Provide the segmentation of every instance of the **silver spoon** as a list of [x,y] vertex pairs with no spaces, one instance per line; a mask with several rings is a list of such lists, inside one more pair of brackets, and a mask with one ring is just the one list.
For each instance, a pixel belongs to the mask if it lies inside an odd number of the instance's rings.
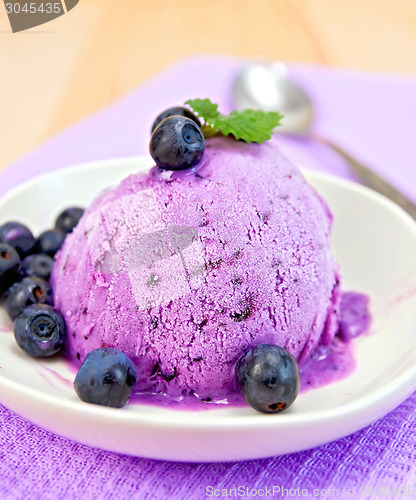
[[232,90],[234,103],[238,109],[252,108],[261,109],[265,111],[278,111],[284,115],[281,125],[276,130],[283,133],[294,134],[311,138],[327,145],[345,159],[364,184],[395,202],[416,220],[416,205],[400,191],[380,176],[357,160],[335,143],[312,132],[314,113],[312,101],[305,91],[292,81],[288,75],[287,68],[283,63],[266,64],[252,63],[243,68],[234,82]]

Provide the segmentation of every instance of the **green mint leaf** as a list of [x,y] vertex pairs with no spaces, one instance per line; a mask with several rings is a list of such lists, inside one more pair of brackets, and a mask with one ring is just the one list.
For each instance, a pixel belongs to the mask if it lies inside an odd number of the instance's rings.
[[220,114],[217,110],[218,105],[213,103],[208,99],[197,99],[193,100],[189,100],[184,103],[189,105],[194,113],[199,117],[203,118],[205,122],[209,122],[216,119]]
[[208,99],[197,99],[193,100],[188,100],[185,104],[189,105],[194,113],[205,121],[202,130],[206,138],[221,134],[226,136],[232,135],[238,140],[243,140],[248,143],[253,142],[261,143],[270,139],[273,129],[280,124],[280,120],[284,117],[280,114],[275,112],[265,112],[257,110],[247,109],[240,112],[235,110],[228,115],[223,115],[217,111],[218,105],[213,103]]
[[282,116],[277,113],[271,112],[267,113],[257,110],[247,109],[240,112],[234,111],[228,116],[223,117],[221,125],[219,127],[221,131],[224,135],[232,134],[236,139],[240,139],[246,142],[254,142],[261,143],[271,138],[272,131],[279,123],[282,117]]

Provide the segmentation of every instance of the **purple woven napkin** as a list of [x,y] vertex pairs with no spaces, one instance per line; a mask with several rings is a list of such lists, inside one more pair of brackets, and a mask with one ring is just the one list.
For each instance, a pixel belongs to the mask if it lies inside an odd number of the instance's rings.
[[[275,498],[312,498],[328,496],[328,489],[338,490],[332,496],[351,498],[394,498],[405,492],[409,496],[416,496],[412,488],[416,483],[416,393],[398,408],[383,419],[351,436],[315,449],[272,459],[223,464],[184,464],[163,462],[125,456],[88,447],[47,432],[0,406],[0,498],[84,499],[136,498],[201,498],[220,495],[259,496]],[[11,165],[0,174],[0,194],[35,175],[85,161],[147,153],[150,125],[155,115],[164,108],[192,97],[209,97],[218,102],[223,111],[231,110],[230,86],[241,60],[214,57],[196,57],[174,66],[107,108],[53,138],[43,146]],[[412,119],[416,108],[416,78],[369,75],[315,67],[295,66],[291,68],[293,76],[312,94],[317,109],[315,131],[338,142],[416,199],[416,144]],[[304,166],[354,178],[343,161],[325,147],[305,140],[299,141],[280,137],[281,146],[293,160]]]

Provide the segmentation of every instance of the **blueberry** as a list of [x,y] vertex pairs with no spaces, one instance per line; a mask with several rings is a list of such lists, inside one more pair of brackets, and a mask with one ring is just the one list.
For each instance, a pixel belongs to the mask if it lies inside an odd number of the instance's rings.
[[197,117],[188,109],[185,107],[179,106],[175,106],[177,107],[172,107],[167,109],[158,115],[154,121],[151,130],[152,133],[162,120],[168,117],[176,115],[177,116],[183,116],[192,120],[196,123],[199,128],[201,128],[201,123]]
[[66,233],[59,229],[51,229],[43,232],[38,238],[36,242],[35,248],[38,253],[43,253],[53,257],[56,253],[61,247],[66,237]]
[[17,282],[10,287],[6,293],[4,301],[4,306],[6,311],[11,319],[15,320],[20,313],[28,306],[32,304],[43,303],[53,305],[52,294],[52,289],[49,283],[38,277],[34,276],[24,278],[21,282]]
[[19,315],[14,323],[14,333],[16,341],[20,348],[28,354],[34,357],[49,357],[61,351],[64,346],[66,331],[64,320],[60,314],[50,306],[45,304],[34,304],[25,308]]
[[18,222],[8,222],[0,227],[0,241],[6,243],[15,248],[21,257],[24,257],[31,250],[35,243],[35,239],[31,231],[24,225]]
[[55,224],[55,228],[60,230],[67,234],[71,232],[78,223],[84,213],[84,209],[77,207],[72,207],[63,211],[57,218]]
[[9,245],[4,243],[0,243],[0,297],[4,296],[3,295],[11,285],[20,279],[20,275],[19,273],[21,264],[19,255],[15,249]]
[[188,168],[199,162],[203,156],[205,144],[204,137],[201,130],[191,119],[181,116],[176,115],[163,119],[153,132],[150,142],[150,153],[158,166],[163,169],[174,170],[180,170]]
[[261,344],[251,350],[238,361],[236,368],[237,384],[246,402],[257,411],[268,413],[276,413],[287,409],[295,400],[299,392],[300,380],[299,368],[295,359],[288,351],[275,345]]
[[34,254],[26,257],[22,262],[21,269],[21,273],[23,277],[30,276],[37,276],[44,279],[44,280],[49,281],[51,273],[54,263],[54,259],[46,254]]
[[77,394],[82,401],[95,404],[120,408],[127,404],[130,396],[132,387],[136,382],[137,377],[135,368],[132,362],[125,354],[118,350],[110,347],[106,347],[91,351],[86,357],[76,376],[74,383],[74,387]]

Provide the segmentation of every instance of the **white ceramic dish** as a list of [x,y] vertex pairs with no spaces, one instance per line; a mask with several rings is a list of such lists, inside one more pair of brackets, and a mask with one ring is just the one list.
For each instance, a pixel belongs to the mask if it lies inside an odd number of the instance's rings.
[[[262,415],[249,408],[225,408],[194,412],[173,410],[143,405],[130,405],[120,410],[81,403],[72,389],[74,373],[62,359],[38,361],[26,356],[16,345],[4,312],[0,310],[0,324],[5,331],[0,333],[0,401],[11,409],[44,428],[83,443],[122,453],[151,458],[184,461],[225,461],[261,458],[307,449],[347,435],[382,417],[406,399],[416,388],[416,223],[390,201],[361,186],[322,174],[306,172],[308,179],[329,203],[335,217],[333,244],[344,278],[344,289],[354,289],[370,294],[372,302],[373,334],[356,340],[357,370],[346,380],[303,394],[287,412],[277,415]],[[151,163],[149,158],[130,158],[82,165],[35,178],[6,195],[0,202],[0,223],[13,219],[23,221],[36,232],[47,228],[61,209],[77,204],[86,206],[102,189],[115,184],[129,173],[148,168]]]

